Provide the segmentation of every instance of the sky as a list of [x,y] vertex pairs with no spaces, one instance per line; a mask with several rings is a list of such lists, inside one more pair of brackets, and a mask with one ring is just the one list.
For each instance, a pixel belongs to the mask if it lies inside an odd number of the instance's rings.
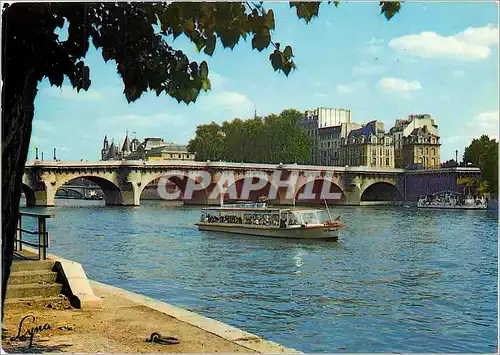
[[[36,145],[44,155],[44,159],[52,159],[53,149],[57,147],[57,158],[63,161],[99,161],[104,135],[118,143],[123,142],[126,132],[142,141],[146,137],[161,137],[168,141],[186,145],[194,136],[197,125],[214,121],[220,123],[236,118],[252,118],[255,111],[261,116],[292,108],[302,111],[319,107],[351,109],[353,122],[361,124],[376,119],[383,122],[386,130],[393,126],[395,120],[412,114],[429,113],[436,119],[441,137],[441,162],[454,158],[456,149],[460,157],[473,138],[485,134],[498,139],[499,124],[498,49],[498,2],[403,3],[400,13],[388,22],[380,13],[378,2],[341,2],[338,8],[323,2],[319,15],[308,24],[297,18],[295,9],[290,9],[288,3],[266,2],[263,6],[274,9],[276,25],[272,40],[292,46],[297,69],[287,76],[272,69],[269,59],[272,48],[260,52],[251,49],[251,36],[245,42],[242,38],[234,50],[224,49],[219,41],[212,57],[197,52],[194,45],[182,35],[171,44],[186,53],[191,60],[205,60],[209,63],[212,91],[201,93],[196,103],[187,105],[164,95],[157,97],[155,93],[147,93],[134,103],[128,104],[123,94],[123,84],[116,71],[116,62],[103,62],[101,53],[92,46],[85,59],[91,70],[92,85],[88,91],[77,93],[66,78],[62,88],[51,87],[47,79],[39,83],[28,159],[34,159]],[[59,36],[64,39],[64,29]]]

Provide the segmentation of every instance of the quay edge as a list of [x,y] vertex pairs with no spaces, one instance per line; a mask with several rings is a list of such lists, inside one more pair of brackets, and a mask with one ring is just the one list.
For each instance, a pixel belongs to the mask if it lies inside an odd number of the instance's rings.
[[[221,322],[164,302],[136,293],[96,281],[88,279],[81,264],[52,254],[47,254],[47,259],[56,262],[55,271],[65,276],[66,285],[64,293],[70,293],[67,295],[78,298],[78,308],[90,310],[102,308],[103,306],[101,299],[94,294],[94,290],[98,290],[97,295],[104,293],[122,298],[134,303],[139,306],[143,306],[171,317],[189,325],[193,326],[255,352],[260,353],[273,353],[302,354],[302,352],[292,348],[288,348],[276,343],[262,338],[256,335]],[[35,253],[38,251],[32,247],[22,246],[27,252]],[[76,279],[77,282],[73,281],[70,279]]]

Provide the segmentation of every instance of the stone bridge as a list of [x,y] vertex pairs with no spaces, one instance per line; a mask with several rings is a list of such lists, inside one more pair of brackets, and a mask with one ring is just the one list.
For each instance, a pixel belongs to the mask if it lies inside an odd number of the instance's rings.
[[[358,205],[363,204],[402,202],[409,196],[413,199],[415,195],[439,191],[445,188],[452,189],[450,182],[455,181],[459,175],[476,175],[481,173],[478,168],[457,168],[428,170],[418,172],[389,168],[316,166],[289,164],[262,164],[244,163],[176,161],[156,162],[127,161],[85,162],[57,162],[36,160],[27,162],[23,179],[23,188],[28,206],[54,206],[56,192],[73,179],[84,178],[96,183],[103,191],[106,205],[139,206],[141,195],[146,187],[156,184],[159,189],[164,188],[157,182],[163,178],[173,182],[180,190],[179,198],[187,204],[218,204],[223,197],[227,200],[227,191],[234,187],[240,197],[245,181],[255,188],[243,199],[253,200],[262,195],[274,195],[270,202],[277,205],[309,204],[323,203],[323,195],[332,196],[336,194],[336,198],[326,198],[332,204]],[[428,179],[430,175],[434,177],[430,185],[421,183],[422,179]],[[313,195],[313,198],[300,198],[306,194],[306,190]],[[289,187],[284,185],[283,181],[294,181]],[[328,186],[325,191],[325,180]]]

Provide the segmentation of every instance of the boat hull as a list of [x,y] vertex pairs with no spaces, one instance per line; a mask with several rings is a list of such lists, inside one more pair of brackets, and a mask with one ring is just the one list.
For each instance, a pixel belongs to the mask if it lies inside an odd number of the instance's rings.
[[433,209],[451,209],[472,210],[486,210],[488,206],[481,205],[483,206],[478,206],[468,205],[470,206],[465,205],[459,206],[461,205],[419,205],[421,204],[417,205],[418,208]]
[[339,236],[339,227],[313,227],[291,228],[269,228],[257,226],[248,227],[240,225],[224,225],[209,223],[196,223],[200,231],[209,231],[220,232],[267,237],[279,238],[300,239],[320,239],[337,240]]

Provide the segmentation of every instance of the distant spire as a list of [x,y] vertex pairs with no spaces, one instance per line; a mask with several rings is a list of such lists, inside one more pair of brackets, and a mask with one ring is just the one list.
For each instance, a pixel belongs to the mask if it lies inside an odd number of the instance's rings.
[[254,105],[255,109],[254,114],[254,118],[257,118],[257,110],[256,105]]

